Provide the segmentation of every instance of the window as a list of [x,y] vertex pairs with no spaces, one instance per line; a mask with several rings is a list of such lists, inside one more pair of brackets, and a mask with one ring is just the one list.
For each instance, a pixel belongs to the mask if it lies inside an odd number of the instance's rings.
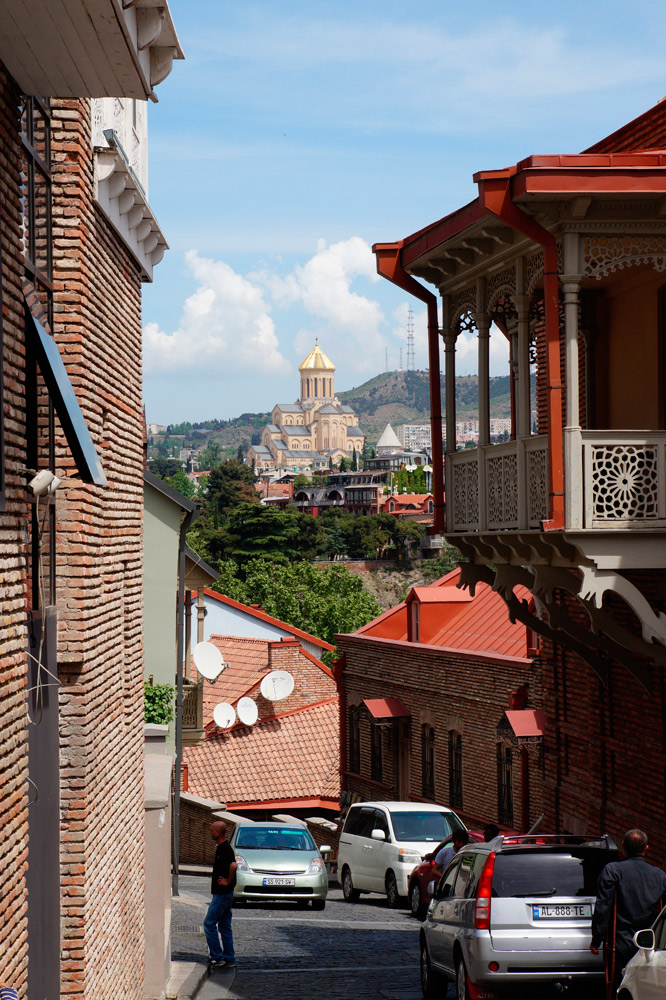
[[513,769],[512,748],[500,742],[497,746],[497,781],[498,819],[499,823],[509,826],[513,826]]
[[371,778],[376,781],[381,782],[383,774],[382,759],[382,730],[373,719],[371,726]]
[[374,830],[381,830],[385,835],[386,843],[391,841],[387,818],[384,812],[380,810],[375,810],[375,817]]
[[449,753],[449,805],[456,807],[462,807],[463,803],[462,780],[462,738],[461,734],[452,730],[449,733],[448,745]]
[[435,731],[433,727],[426,724],[421,726],[422,766],[422,797],[431,799],[434,798],[434,755]]
[[348,738],[349,756],[349,770],[354,773],[360,773],[360,736],[359,713],[358,708],[352,707],[349,711]]

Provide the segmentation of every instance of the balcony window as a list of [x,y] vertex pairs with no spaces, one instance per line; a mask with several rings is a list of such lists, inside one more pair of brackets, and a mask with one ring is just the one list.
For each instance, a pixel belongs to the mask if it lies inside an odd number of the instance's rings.
[[383,777],[382,740],[382,728],[373,720],[371,723],[371,778],[376,781],[381,782]]
[[449,802],[451,806],[461,808],[463,804],[462,773],[462,735],[456,731],[450,730],[448,740],[449,762]]
[[359,710],[355,706],[349,709],[348,728],[349,766],[349,771],[356,774],[360,773],[360,729]]
[[497,743],[497,786],[498,808],[498,819],[501,824],[513,827],[513,757],[511,748],[502,743]]

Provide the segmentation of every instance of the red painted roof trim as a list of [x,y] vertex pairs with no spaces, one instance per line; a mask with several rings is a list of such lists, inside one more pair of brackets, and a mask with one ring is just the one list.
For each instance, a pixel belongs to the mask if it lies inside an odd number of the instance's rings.
[[280,620],[276,619],[260,609],[256,609],[236,601],[227,596],[214,591],[208,588],[204,588],[204,594],[210,597],[246,613],[261,620],[279,627],[291,633],[315,644],[328,651],[333,651],[335,647],[327,642]]
[[531,664],[533,660],[527,657],[519,657],[482,650],[469,650],[462,648],[433,645],[426,643],[416,643],[405,640],[392,639],[356,633],[339,634],[341,638],[376,643],[408,650],[422,654],[429,652],[433,654],[444,653],[454,657],[458,656],[467,659],[481,660],[489,662],[516,664]]
[[237,809],[241,808],[245,810],[275,808],[289,806],[300,808],[316,808],[339,809],[340,802],[338,798],[321,797],[315,798],[266,800],[259,801],[254,800],[231,802],[227,802],[227,810]]
[[301,653],[312,662],[316,665],[328,676],[333,679],[335,679],[332,670],[328,667],[320,660],[308,651],[301,647]]

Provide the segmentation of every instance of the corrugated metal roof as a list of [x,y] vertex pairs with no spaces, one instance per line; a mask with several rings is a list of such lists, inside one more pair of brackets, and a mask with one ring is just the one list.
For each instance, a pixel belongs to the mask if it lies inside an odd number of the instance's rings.
[[411,713],[401,700],[394,697],[389,698],[365,699],[363,703],[374,718],[378,719],[411,717]]
[[614,132],[582,152],[591,154],[598,153],[631,152],[643,150],[661,150],[666,149],[666,101],[663,100]]

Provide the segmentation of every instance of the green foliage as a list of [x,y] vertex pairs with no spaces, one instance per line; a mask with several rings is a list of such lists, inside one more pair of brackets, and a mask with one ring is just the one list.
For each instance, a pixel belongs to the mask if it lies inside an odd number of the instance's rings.
[[183,495],[188,498],[192,498],[195,493],[195,486],[182,469],[180,469],[173,475],[167,481],[173,488],[177,490]]
[[301,558],[314,558],[318,550],[318,530],[317,519],[308,514],[302,514],[295,510],[280,510],[275,507],[244,503],[237,506],[230,512],[227,524],[228,555],[241,565],[247,560],[265,556],[282,563]]
[[149,464],[150,471],[160,478],[167,480],[182,470],[182,466],[179,460],[171,458],[158,457],[151,460]]
[[306,561],[282,564],[266,558],[252,559],[244,564],[241,572],[235,562],[230,561],[220,564],[220,578],[213,588],[245,604],[259,604],[268,614],[304,630],[333,644],[335,634],[354,631],[381,613],[381,608],[373,596],[365,589],[361,580],[341,565],[317,567]]
[[210,441],[204,450],[200,453],[198,458],[199,466],[202,470],[209,470],[220,464],[222,457],[222,450],[220,444],[214,441]]
[[240,504],[253,503],[259,503],[259,497],[254,486],[254,474],[252,468],[237,459],[231,459],[211,469],[208,480],[208,503],[220,522],[225,521],[231,510]]
[[144,685],[144,717],[146,723],[155,724],[168,724],[174,720],[174,687],[169,684],[150,685],[147,681]]

